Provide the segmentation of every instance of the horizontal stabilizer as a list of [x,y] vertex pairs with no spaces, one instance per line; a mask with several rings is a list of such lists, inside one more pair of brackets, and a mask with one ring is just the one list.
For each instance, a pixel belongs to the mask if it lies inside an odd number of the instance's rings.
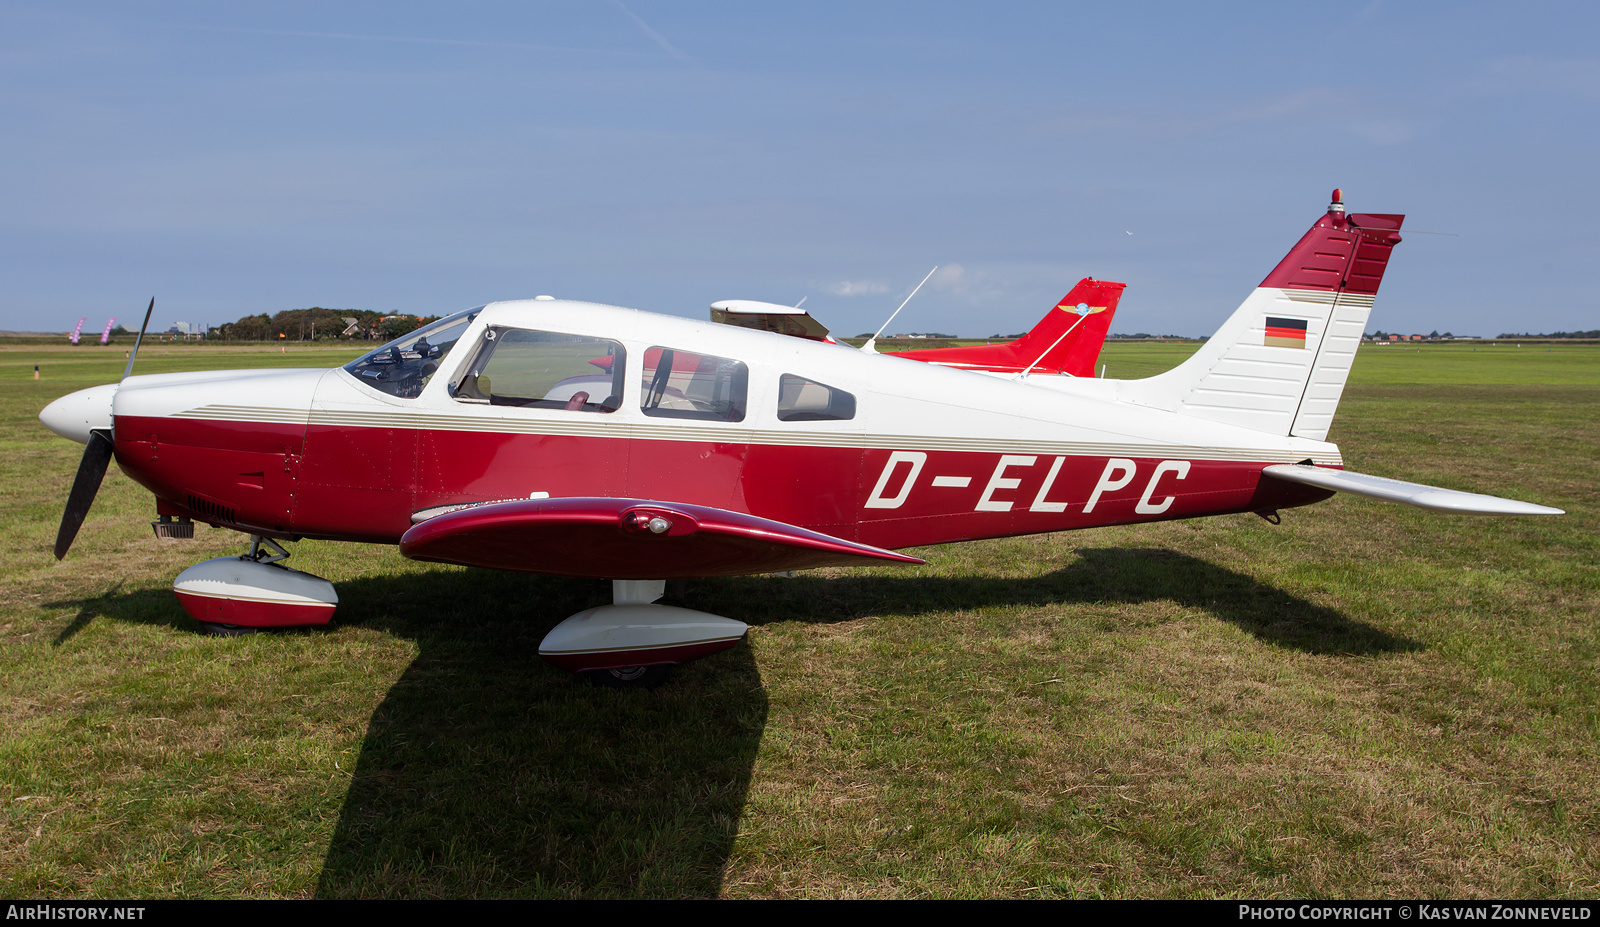
[[690,578],[739,575],[833,566],[851,566],[884,561],[921,565],[922,560],[772,520],[706,506],[602,497],[582,497],[498,502],[451,511],[420,521],[401,537],[401,554],[412,559],[535,573],[620,580]]
[[1264,468],[1264,474],[1277,479],[1342,492],[1346,492],[1384,501],[1403,503],[1442,513],[1486,515],[1554,515],[1565,514],[1563,510],[1499,497],[1453,490],[1306,464],[1278,464]]

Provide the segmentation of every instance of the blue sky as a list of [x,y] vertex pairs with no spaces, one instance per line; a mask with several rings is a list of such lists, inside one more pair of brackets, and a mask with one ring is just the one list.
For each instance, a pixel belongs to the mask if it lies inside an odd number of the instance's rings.
[[872,331],[934,264],[942,268],[893,328],[981,335],[1025,330],[1082,275],[1128,282],[1115,330],[1209,334],[1343,188],[1352,211],[1406,212],[1408,233],[1389,269],[1371,328],[1480,334],[1600,328],[1594,295],[1600,15],[1584,4],[1448,4],[686,3],[595,0],[557,3],[0,3],[0,329],[48,330],[136,317],[153,293],[158,326],[314,305],[431,314],[542,292],[703,318],[712,300],[798,301],[841,334]]

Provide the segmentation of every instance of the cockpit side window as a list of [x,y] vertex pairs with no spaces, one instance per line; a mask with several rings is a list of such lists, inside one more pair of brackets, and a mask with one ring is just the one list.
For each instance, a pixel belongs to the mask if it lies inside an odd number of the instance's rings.
[[647,350],[644,361],[640,401],[641,409],[647,416],[729,422],[739,422],[744,420],[748,385],[748,369],[744,363],[731,359],[657,346]]
[[482,306],[447,317],[399,338],[348,364],[344,368],[368,386],[401,398],[414,398],[418,396],[471,323]]
[[851,393],[791,374],[783,374],[780,378],[780,384],[777,417],[780,421],[791,422],[852,420],[855,416],[856,400]]
[[451,395],[459,401],[532,408],[608,413],[620,408],[627,355],[621,344],[611,340],[578,335],[498,327],[487,328],[475,354],[451,389]]

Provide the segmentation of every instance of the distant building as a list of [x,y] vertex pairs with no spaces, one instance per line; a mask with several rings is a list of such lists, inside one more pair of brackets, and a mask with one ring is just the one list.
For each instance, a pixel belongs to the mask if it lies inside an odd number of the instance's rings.
[[174,323],[164,334],[168,340],[202,340],[206,337],[207,326],[202,323],[193,323],[181,321]]

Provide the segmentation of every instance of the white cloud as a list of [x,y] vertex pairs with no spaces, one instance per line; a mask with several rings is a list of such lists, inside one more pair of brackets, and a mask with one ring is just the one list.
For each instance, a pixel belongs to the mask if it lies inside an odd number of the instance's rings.
[[930,280],[930,285],[939,290],[956,291],[961,291],[968,281],[967,273],[961,264],[951,263],[942,266],[934,274]]
[[829,284],[824,287],[825,291],[836,296],[847,297],[882,294],[888,292],[888,286],[882,282],[874,281],[842,281],[835,283]]
[[1490,64],[1475,83],[1479,87],[1491,91],[1588,98],[1600,97],[1600,59],[1555,59],[1533,56],[1518,56],[1500,59]]
[[929,287],[940,292],[970,300],[985,300],[1006,289],[1010,281],[1002,274],[997,275],[993,269],[969,269],[958,263],[950,263],[941,266],[929,281]]

